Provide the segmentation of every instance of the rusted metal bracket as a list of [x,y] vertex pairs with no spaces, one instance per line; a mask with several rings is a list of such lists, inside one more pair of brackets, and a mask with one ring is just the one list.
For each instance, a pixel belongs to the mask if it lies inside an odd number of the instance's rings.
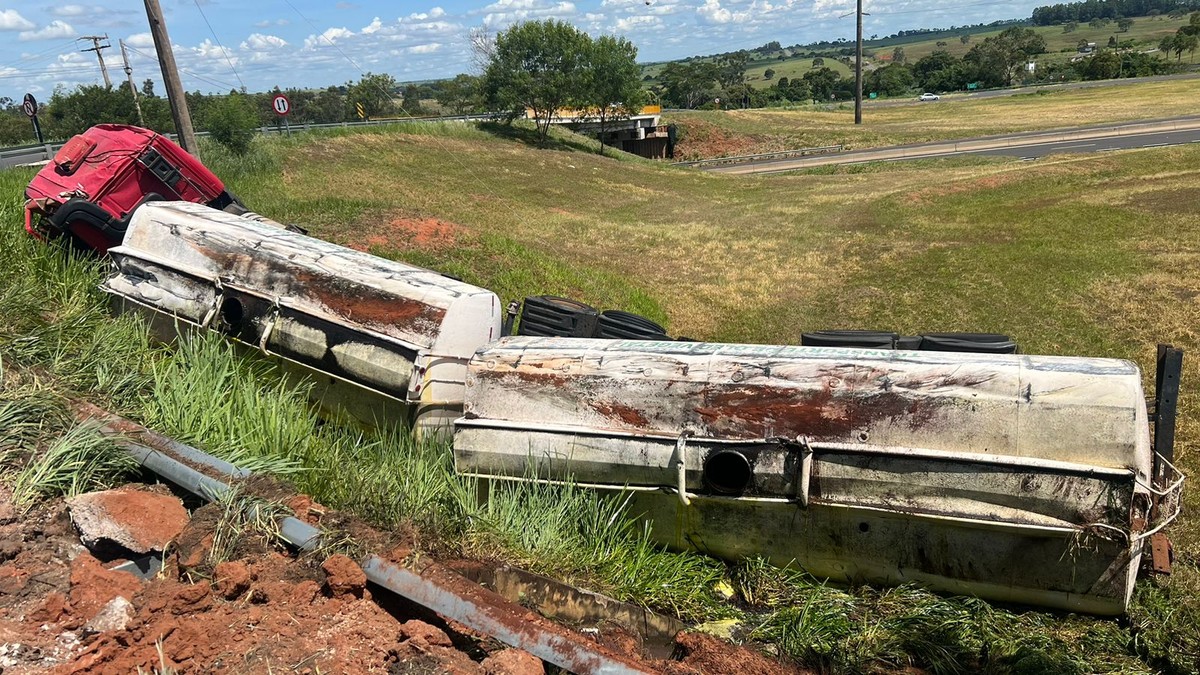
[[1166,474],[1167,468],[1163,461],[1169,463],[1174,461],[1174,445],[1177,407],[1182,369],[1183,351],[1166,344],[1158,344],[1155,397],[1153,417],[1154,429],[1153,449],[1155,454],[1154,481],[1159,488],[1164,487],[1168,481]]
[[1173,546],[1170,541],[1164,533],[1160,532],[1154,534],[1149,538],[1150,544],[1151,571],[1156,574],[1170,575],[1174,556]]

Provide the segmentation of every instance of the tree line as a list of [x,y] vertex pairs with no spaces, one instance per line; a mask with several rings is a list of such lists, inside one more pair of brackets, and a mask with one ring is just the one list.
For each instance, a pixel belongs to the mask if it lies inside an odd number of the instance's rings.
[[1195,9],[1200,9],[1200,3],[1195,0],[1086,0],[1082,2],[1062,3],[1034,8],[1031,21],[1038,26],[1055,25],[1070,22],[1088,22],[1094,19],[1119,19],[1125,17],[1167,14],[1180,17]]

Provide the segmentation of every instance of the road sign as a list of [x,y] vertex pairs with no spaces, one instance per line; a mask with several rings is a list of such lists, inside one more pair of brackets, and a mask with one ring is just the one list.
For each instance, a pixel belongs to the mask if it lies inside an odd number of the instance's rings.
[[365,119],[365,112],[362,103],[356,103],[356,110],[357,114],[360,119]]
[[38,110],[38,105],[35,99],[31,93],[27,93],[24,97],[22,106],[23,110],[28,117],[36,117]]
[[970,90],[974,90],[978,89],[979,82],[972,82],[967,84],[967,89]]
[[290,111],[290,102],[288,98],[282,94],[278,94],[273,97],[272,106],[275,113],[281,116],[287,116]]
[[870,92],[869,94],[869,98],[872,99],[877,99],[878,97],[878,93],[876,92]]

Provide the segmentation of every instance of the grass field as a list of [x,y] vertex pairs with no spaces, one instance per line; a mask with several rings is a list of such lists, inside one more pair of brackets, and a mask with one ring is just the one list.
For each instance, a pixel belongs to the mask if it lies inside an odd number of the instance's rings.
[[[1132,40],[1139,50],[1155,49],[1162,38],[1175,33],[1178,28],[1188,23],[1188,18],[1172,19],[1165,16],[1150,17],[1133,17],[1134,25],[1126,32],[1119,32],[1115,21],[1102,28],[1091,28],[1087,22],[1079,24],[1074,31],[1066,33],[1061,25],[1031,27],[1046,40],[1047,52],[1034,58],[1038,64],[1063,61],[1077,52],[1078,43],[1082,40],[1095,43],[1101,47],[1107,46],[1110,36],[1121,42]],[[957,35],[925,40],[915,38],[912,42],[891,43],[886,46],[880,46],[868,41],[863,44],[868,55],[863,61],[868,69],[891,62],[894,48],[901,47],[909,64],[940,49],[962,58],[974,45],[999,34],[1003,29],[989,31],[971,33],[971,39],[964,45]],[[746,69],[746,80],[755,88],[769,87],[780,77],[801,77],[812,69],[812,56],[788,56],[782,60],[773,59],[753,61]],[[825,65],[844,77],[853,76],[852,68],[834,58],[824,58]],[[643,65],[642,74],[654,77],[662,70],[666,62]],[[772,80],[765,79],[763,74],[769,67],[777,72]]]
[[[1188,18],[1172,19],[1165,16],[1153,17],[1132,17],[1135,23],[1128,32],[1119,32],[1115,21],[1102,28],[1091,28],[1087,22],[1080,23],[1074,31],[1066,33],[1061,25],[1031,27],[1046,40],[1047,53],[1036,58],[1036,60],[1067,50],[1075,52],[1081,39],[1093,42],[1102,47],[1107,45],[1109,38],[1114,36],[1121,42],[1132,40],[1145,48],[1156,47],[1163,37],[1175,33],[1178,28],[1188,23]],[[941,38],[937,40],[925,40],[901,45],[904,49],[906,59],[911,63],[940,49],[961,57],[974,45],[998,34],[1002,30],[973,34],[970,41],[964,45],[958,38]],[[893,47],[876,49],[877,57],[891,57]],[[938,41],[946,42],[946,46],[937,46]]]
[[[682,128],[679,150],[687,157],[709,157],[724,154],[748,154],[796,148],[841,144],[855,149],[1000,134],[1032,130],[1091,125],[1196,114],[1195,98],[1200,95],[1200,79],[1189,78],[1162,82],[1114,84],[1097,88],[1034,92],[990,99],[947,97],[933,104],[866,106],[862,126],[854,125],[852,104],[829,110],[815,108],[677,112],[665,117]],[[690,141],[718,137],[722,140],[709,149],[702,145],[689,147]],[[722,143],[737,151],[722,153]]]
[[[795,343],[802,331],[826,328],[993,331],[1012,334],[1026,352],[1132,358],[1149,370],[1156,341],[1197,345],[1194,306],[1200,298],[1199,149],[1193,146],[1022,163],[965,161],[858,167],[758,178],[711,175],[589,153],[584,143],[562,135],[552,150],[531,147],[523,133],[452,125],[414,125],[359,133],[315,134],[257,141],[253,156],[236,159],[207,146],[205,159],[253,208],[275,218],[307,224],[315,235],[449,272],[513,298],[536,293],[566,294],[605,308],[629,309],[667,321],[673,333],[720,341]],[[0,334],[5,361],[32,366],[62,358],[49,372],[75,388],[122,402],[202,445],[230,445],[228,437],[188,426],[220,405],[258,406],[295,424],[292,460],[319,466],[300,477],[320,499],[425,522],[500,555],[695,619],[735,617],[749,637],[827,673],[885,672],[912,666],[932,672],[1090,673],[1194,672],[1200,665],[1200,524],[1187,519],[1172,529],[1178,557],[1174,576],[1140,583],[1131,614],[1120,622],[1000,607],[968,599],[944,599],[916,590],[836,589],[750,562],[727,567],[704,558],[650,551],[631,528],[605,540],[601,554],[561,505],[600,515],[604,508],[578,495],[515,493],[486,515],[468,510],[438,448],[416,453],[424,468],[387,438],[358,445],[334,438],[335,461],[303,438],[323,438],[291,395],[263,385],[272,394],[191,399],[184,393],[246,387],[244,367],[216,385],[202,364],[223,359],[217,346],[146,358],[165,364],[145,375],[105,368],[100,336],[104,320],[87,312],[89,324],[73,318],[94,298],[94,281],[61,282],[55,259],[18,236],[19,192],[28,172],[0,173],[6,220]],[[1200,412],[1191,395],[1200,362],[1188,355],[1177,453],[1186,471],[1200,469]],[[410,469],[427,478],[418,498],[386,512]],[[729,580],[742,603],[726,604],[708,589],[721,578]],[[113,355],[137,363],[136,325],[112,329],[136,344]],[[1186,507],[1196,509],[1198,491],[1189,486]],[[232,419],[276,419],[259,411]]]

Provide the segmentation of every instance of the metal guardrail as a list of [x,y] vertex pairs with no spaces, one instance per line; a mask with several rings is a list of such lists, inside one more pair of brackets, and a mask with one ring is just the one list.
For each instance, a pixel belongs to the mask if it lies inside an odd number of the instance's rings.
[[785,159],[793,157],[801,157],[816,154],[824,154],[844,151],[845,145],[826,146],[814,147],[775,152],[750,155],[725,157],[673,163],[674,166],[686,166],[697,167],[731,163],[736,163],[775,159]]

